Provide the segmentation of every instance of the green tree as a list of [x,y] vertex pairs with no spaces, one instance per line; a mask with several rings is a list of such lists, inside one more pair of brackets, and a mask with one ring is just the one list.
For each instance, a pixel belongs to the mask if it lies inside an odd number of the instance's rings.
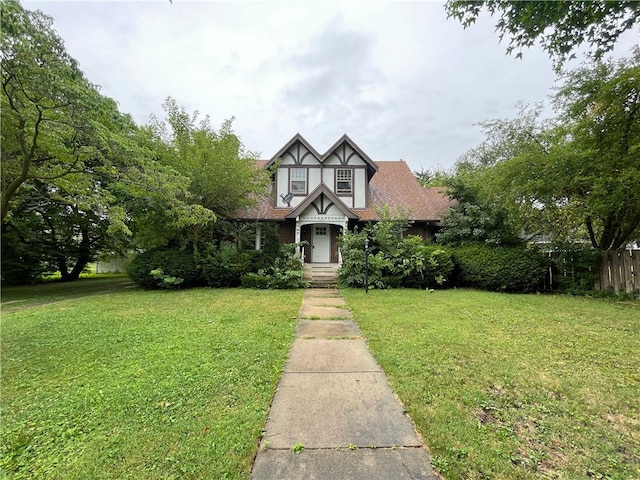
[[508,53],[517,52],[516,57],[521,57],[523,48],[532,46],[537,40],[559,68],[568,59],[573,58],[578,47],[585,43],[591,47],[593,57],[598,60],[607,52],[612,50],[620,35],[634,26],[640,19],[640,2],[633,0],[605,1],[533,1],[487,0],[474,1],[458,0],[449,0],[445,7],[448,17],[457,19],[466,28],[474,23],[484,8],[492,15],[500,16],[495,27],[500,39],[509,38]]
[[52,19],[42,13],[25,10],[17,1],[7,1],[2,4],[1,128],[2,174],[1,208],[3,280],[13,272],[13,281],[31,281],[41,273],[59,270],[64,280],[75,279],[90,260],[102,252],[121,251],[138,231],[156,215],[144,201],[151,196],[156,203],[152,205],[165,215],[163,224],[169,229],[176,224],[183,226],[191,221],[193,207],[186,202],[188,181],[173,170],[154,161],[156,147],[129,117],[120,113],[114,101],[101,95],[97,87],[88,81],[75,60],[67,53],[62,40],[52,28]]
[[554,239],[569,241],[588,240],[594,248],[601,250],[615,249],[640,238],[640,112],[640,50],[636,49],[632,58],[618,61],[596,62],[563,75],[564,82],[554,99],[558,116],[553,123],[540,121],[538,109],[523,110],[515,120],[488,122],[484,124],[488,138],[486,142],[469,153],[466,158],[477,166],[477,184],[481,186],[483,199],[491,199],[509,211],[512,221],[527,232],[549,234]]
[[207,235],[217,218],[227,219],[232,217],[236,210],[253,204],[260,194],[265,193],[269,185],[269,172],[256,167],[256,154],[247,150],[232,129],[233,119],[225,121],[217,131],[212,127],[208,115],[199,120],[199,112],[190,114],[172,98],[167,98],[163,105],[167,116],[165,121],[154,118],[149,127],[157,142],[162,144],[159,162],[176,170],[188,178],[189,203],[216,215],[194,217],[184,231],[188,232],[188,238],[196,250],[201,239],[207,240]]
[[423,167],[420,171],[415,171],[414,175],[420,184],[425,187],[446,187],[451,176],[451,172],[445,170],[439,169],[426,169],[426,171]]
[[517,232],[510,220],[508,211],[491,198],[482,195],[482,188],[480,184],[482,177],[472,165],[460,161],[455,175],[450,176],[448,183],[450,197],[457,200],[457,204],[449,208],[442,218],[443,229],[436,235],[437,243],[458,246],[480,243],[490,246],[516,245],[523,242],[518,238]]
[[3,54],[1,71],[2,91],[2,182],[1,219],[4,223],[11,209],[11,202],[24,184],[33,180],[50,182],[85,171],[85,160],[101,153],[97,144],[87,144],[87,138],[95,138],[93,131],[95,124],[92,115],[106,107],[94,85],[90,84],[78,67],[77,62],[67,54],[62,40],[52,28],[52,19],[42,13],[24,10],[17,1],[4,1],[2,7],[1,25],[3,34],[1,42]]

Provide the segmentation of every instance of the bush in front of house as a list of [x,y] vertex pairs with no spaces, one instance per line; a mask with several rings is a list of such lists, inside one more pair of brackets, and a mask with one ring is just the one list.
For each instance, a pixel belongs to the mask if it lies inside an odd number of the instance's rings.
[[146,289],[177,288],[188,288],[200,285],[203,283],[199,268],[196,264],[193,253],[187,250],[176,248],[160,248],[144,252],[136,256],[127,267],[127,274],[136,284]]
[[476,244],[451,249],[456,267],[455,278],[455,284],[459,286],[467,286],[491,291],[512,292],[534,292],[539,290],[547,269],[547,261],[539,250],[525,246],[499,247],[490,247],[483,244]]
[[[366,229],[361,232],[344,232],[340,238],[341,251],[342,255],[342,263],[338,271],[338,282],[341,287],[360,288],[364,287],[365,281],[365,259],[364,244],[369,232]],[[372,252],[375,243],[370,239],[370,250],[367,263],[368,277],[368,283],[371,288],[385,288],[391,283],[396,283],[385,273],[390,271],[390,262],[385,257],[383,251]]]
[[395,288],[400,287],[425,289],[441,287],[446,284],[454,268],[451,257],[443,247],[427,244],[422,238],[415,236],[402,237],[402,232],[397,222],[383,221],[365,229],[361,232],[345,232],[341,238],[342,264],[339,270],[339,282],[342,287],[363,288],[365,281],[365,254],[364,249],[365,239],[369,238],[369,254],[367,258],[367,281],[370,288]]
[[269,289],[272,277],[262,271],[261,272],[255,273],[251,272],[244,275],[241,280],[241,285],[243,288],[260,289]]
[[444,286],[453,272],[454,266],[451,256],[442,246],[428,245],[419,237],[410,236],[401,241],[393,255],[392,270],[399,279],[402,287],[423,289],[430,288],[436,288]]
[[251,272],[244,275],[241,280],[242,286],[246,288],[271,289],[285,289],[304,288],[308,285],[303,279],[303,262],[296,248],[301,246],[301,244],[286,244],[281,246],[279,255],[268,269],[262,269],[257,272]]
[[252,251],[240,251],[235,243],[227,242],[223,242],[218,245],[212,244],[207,247],[206,251],[199,255],[203,278],[208,286],[215,288],[236,287],[240,286],[243,276],[252,270],[252,259],[256,254]]

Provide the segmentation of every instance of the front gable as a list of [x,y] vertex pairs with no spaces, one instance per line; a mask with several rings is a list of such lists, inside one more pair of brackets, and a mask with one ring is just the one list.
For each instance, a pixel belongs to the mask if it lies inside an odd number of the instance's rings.
[[305,164],[318,165],[321,161],[321,156],[298,132],[268,161],[265,167],[270,169],[280,159],[280,165],[301,165]]
[[298,133],[282,147],[266,164],[267,168],[277,165],[277,169],[274,174],[275,208],[295,208],[322,184],[343,202],[347,208],[367,209],[369,181],[378,169],[377,165],[347,135],[343,135],[327,152],[321,155]]
[[346,205],[325,185],[321,184],[301,203],[284,218],[290,219],[303,218],[312,223],[321,219],[327,220],[327,216],[336,218],[331,218],[328,220],[342,220],[342,216],[352,220],[356,220],[360,217]]
[[348,166],[362,166],[366,167],[368,180],[372,177],[379,168],[376,164],[358,145],[345,134],[322,156],[322,160],[325,165]]

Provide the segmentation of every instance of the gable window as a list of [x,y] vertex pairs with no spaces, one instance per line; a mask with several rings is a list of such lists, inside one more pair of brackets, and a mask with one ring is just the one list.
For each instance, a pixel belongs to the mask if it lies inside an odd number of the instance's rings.
[[336,174],[336,193],[346,193],[350,194],[353,193],[352,186],[352,169],[337,169]]
[[290,192],[296,194],[307,194],[307,176],[306,169],[302,168],[290,168]]

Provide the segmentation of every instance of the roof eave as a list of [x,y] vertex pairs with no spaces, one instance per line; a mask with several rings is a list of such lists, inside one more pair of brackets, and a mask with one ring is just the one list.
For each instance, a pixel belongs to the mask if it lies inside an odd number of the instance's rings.
[[361,218],[352,210],[322,182],[313,192],[311,192],[304,201],[284,217],[286,218],[295,219],[322,194],[325,194],[350,220],[356,220]]

